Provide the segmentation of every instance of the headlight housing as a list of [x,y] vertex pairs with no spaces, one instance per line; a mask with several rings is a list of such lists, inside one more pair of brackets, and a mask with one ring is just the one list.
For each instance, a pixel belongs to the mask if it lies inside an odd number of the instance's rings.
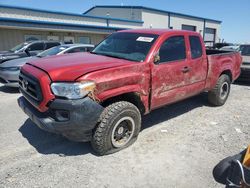
[[94,90],[96,86],[94,82],[92,81],[87,81],[83,82],[67,83],[64,82],[62,83],[52,83],[51,86],[52,92],[53,92],[55,96],[64,97],[68,99],[79,99],[85,97],[86,95]]

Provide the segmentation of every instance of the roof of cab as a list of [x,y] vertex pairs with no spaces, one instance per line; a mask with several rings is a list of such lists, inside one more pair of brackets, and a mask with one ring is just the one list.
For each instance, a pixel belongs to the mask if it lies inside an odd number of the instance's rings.
[[168,33],[172,33],[185,34],[187,33],[192,34],[198,34],[197,32],[184,30],[180,30],[166,29],[132,29],[130,30],[122,30],[117,32],[121,32],[136,33],[151,34],[160,35]]

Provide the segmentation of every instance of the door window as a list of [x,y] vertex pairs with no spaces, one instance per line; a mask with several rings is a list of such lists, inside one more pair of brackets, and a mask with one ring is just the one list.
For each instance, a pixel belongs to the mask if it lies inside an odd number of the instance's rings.
[[90,37],[86,37],[82,36],[80,37],[79,38],[79,43],[84,44],[90,44]]
[[159,52],[160,59],[159,63],[168,62],[177,61],[186,59],[186,50],[184,36],[175,36],[167,39],[162,45]]
[[86,52],[86,48],[84,47],[77,47],[72,49],[71,49],[67,52],[65,53],[73,53],[82,52]]
[[190,36],[189,39],[191,49],[191,53],[192,59],[194,59],[198,58],[202,56],[202,47],[200,39],[198,36]]
[[32,41],[41,40],[42,38],[42,36],[40,35],[24,35],[25,41]]
[[38,42],[38,43],[31,44],[29,47],[29,50],[32,51],[37,51],[44,50],[44,43],[42,43]]
[[58,42],[47,42],[46,45],[46,49],[49,49],[55,46],[57,46],[61,44]]

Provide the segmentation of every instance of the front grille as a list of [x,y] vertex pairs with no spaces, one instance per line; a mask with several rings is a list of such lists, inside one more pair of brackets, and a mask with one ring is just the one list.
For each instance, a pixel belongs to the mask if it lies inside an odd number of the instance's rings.
[[43,98],[42,95],[40,84],[38,80],[34,77],[30,75],[26,74],[22,72],[21,72],[19,76],[19,86],[20,90],[25,97],[29,100],[36,104],[40,104],[41,103]]

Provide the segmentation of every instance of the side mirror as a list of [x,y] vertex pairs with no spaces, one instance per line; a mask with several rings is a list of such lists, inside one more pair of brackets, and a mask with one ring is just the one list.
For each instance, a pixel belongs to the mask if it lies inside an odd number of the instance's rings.
[[154,57],[154,63],[157,64],[160,62],[160,56],[158,52]]
[[30,51],[29,53],[30,49],[31,48],[27,48],[24,50],[27,55],[30,56],[31,56]]

